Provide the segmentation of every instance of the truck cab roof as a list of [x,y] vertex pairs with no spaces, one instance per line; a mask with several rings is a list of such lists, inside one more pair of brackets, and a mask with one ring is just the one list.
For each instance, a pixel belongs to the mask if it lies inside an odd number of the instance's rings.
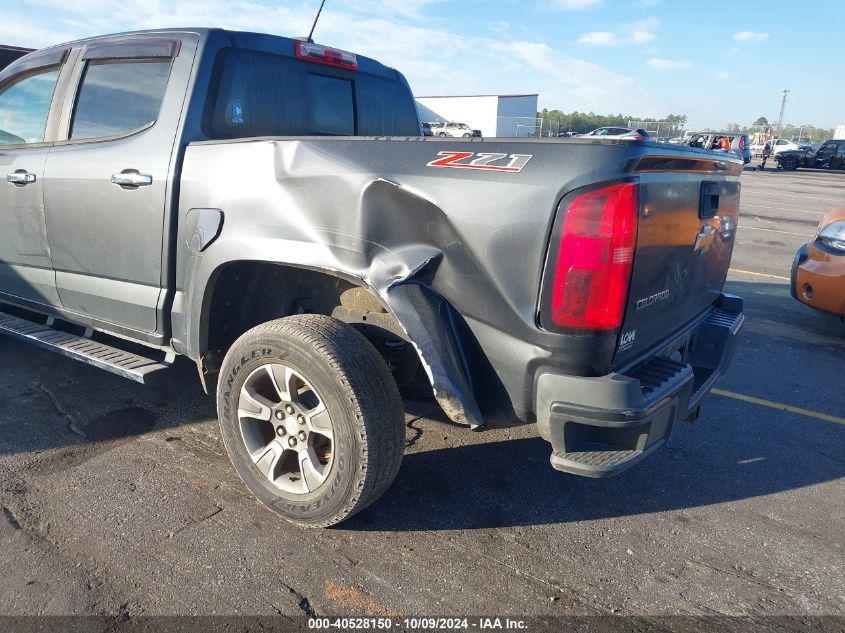
[[[231,47],[265,51],[271,53],[295,56],[295,47],[297,42],[303,42],[305,38],[300,38],[245,31],[240,31],[209,27],[174,27],[168,28],[120,32],[107,35],[84,38],[34,51],[29,54],[38,54],[44,51],[59,49],[77,48],[88,44],[105,40],[130,39],[137,36],[160,35],[170,34],[174,35],[190,33],[198,35],[201,41],[207,41],[213,38],[227,38]],[[395,69],[384,65],[374,59],[350,52],[355,55],[359,71],[384,77],[395,78],[402,75]],[[321,44],[331,48],[330,44]]]

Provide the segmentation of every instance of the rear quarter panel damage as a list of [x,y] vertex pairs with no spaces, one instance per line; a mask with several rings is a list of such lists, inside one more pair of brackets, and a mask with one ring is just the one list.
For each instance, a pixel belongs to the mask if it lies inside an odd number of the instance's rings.
[[[185,215],[193,208],[221,209],[225,217],[222,233],[205,251],[178,257],[173,326],[174,346],[196,360],[202,356],[206,343],[203,325],[216,272],[229,262],[246,260],[272,262],[329,272],[370,288],[393,314],[416,347],[441,405],[452,420],[476,426],[487,416],[484,406],[494,390],[506,395],[506,408],[522,420],[531,419],[534,374],[544,365],[553,364],[581,375],[600,375],[611,364],[616,334],[608,334],[599,354],[595,337],[560,337],[537,327],[538,294],[555,207],[565,192],[592,183],[619,178],[643,152],[643,146],[560,141],[534,143],[478,140],[337,138],[331,139],[260,139],[192,144],[187,148],[182,172],[179,216],[180,244],[190,237],[181,233]],[[518,163],[522,171],[429,168],[425,166],[449,150],[533,156]]]

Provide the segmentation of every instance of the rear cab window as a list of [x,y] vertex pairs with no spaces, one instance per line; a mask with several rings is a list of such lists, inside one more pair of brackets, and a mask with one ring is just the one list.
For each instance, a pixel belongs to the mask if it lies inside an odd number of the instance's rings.
[[218,58],[215,71],[215,87],[210,91],[203,126],[208,137],[225,139],[270,136],[420,136],[420,129],[416,109],[410,91],[398,73],[368,60],[357,71],[331,67],[298,59],[292,54],[244,48],[228,48],[223,50]]
[[355,135],[355,119],[353,95],[353,84],[349,80],[313,74],[308,74],[308,93],[310,101],[310,127],[313,134],[338,135]]

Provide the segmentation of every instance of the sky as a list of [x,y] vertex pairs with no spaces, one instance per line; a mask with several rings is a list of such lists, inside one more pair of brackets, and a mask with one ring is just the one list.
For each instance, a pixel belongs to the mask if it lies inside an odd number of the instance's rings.
[[[790,90],[783,123],[829,128],[845,122],[845,73],[841,51],[845,4],[842,0],[817,0],[801,5],[784,0],[328,0],[315,34],[315,41],[372,57],[403,72],[416,95],[506,94],[539,93],[539,108],[661,118],[670,113],[688,115],[688,128],[721,128],[733,122],[748,126],[761,116],[777,121],[782,89]],[[88,36],[148,28],[215,26],[293,36],[307,34],[320,0],[6,0],[0,28],[0,43],[38,48]]]

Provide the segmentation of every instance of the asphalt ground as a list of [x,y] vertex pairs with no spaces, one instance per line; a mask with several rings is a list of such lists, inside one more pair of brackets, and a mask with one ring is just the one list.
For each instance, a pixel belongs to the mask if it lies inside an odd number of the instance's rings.
[[164,384],[148,388],[8,339],[0,339],[0,615],[243,615],[365,614],[378,616],[495,614],[512,615],[845,615],[845,325],[797,303],[789,295],[787,280],[794,251],[811,237],[822,214],[845,201],[845,175],[802,171],[789,174],[771,169],[742,175],[742,211],[728,290],[745,297],[748,321],[733,366],[706,401],[699,422],[676,429],[669,446],[623,476],[607,480],[582,479],[554,471],[548,464],[549,448],[531,426],[474,433],[452,425],[429,403],[407,402],[407,452],[399,477],[381,501],[337,529],[303,532],[261,507],[242,486],[223,451],[212,402],[202,394],[190,364],[180,364]]

